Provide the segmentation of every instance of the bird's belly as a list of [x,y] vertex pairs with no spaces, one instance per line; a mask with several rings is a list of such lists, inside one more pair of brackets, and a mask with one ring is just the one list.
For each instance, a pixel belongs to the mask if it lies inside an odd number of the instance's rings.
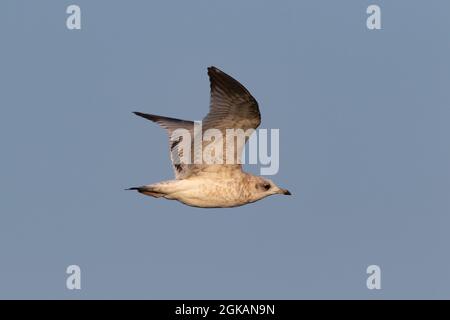
[[210,208],[217,207],[233,207],[245,204],[246,202],[238,186],[232,183],[228,183],[224,182],[220,183],[213,181],[214,182],[193,184],[188,188],[171,195],[171,198],[178,200],[183,203],[190,206]]

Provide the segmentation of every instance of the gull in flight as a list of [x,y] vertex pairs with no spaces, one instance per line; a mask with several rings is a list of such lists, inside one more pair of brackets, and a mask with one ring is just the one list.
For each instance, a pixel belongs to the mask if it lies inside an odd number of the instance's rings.
[[[175,179],[138,187],[134,187],[126,190],[135,190],[142,194],[157,198],[161,197],[172,200],[177,200],[189,206],[208,208],[220,208],[240,206],[257,201],[274,194],[291,195],[289,191],[279,187],[270,180],[262,177],[253,175],[242,171],[242,165],[238,163],[230,163],[225,161],[226,147],[223,152],[217,153],[222,161],[207,164],[200,162],[191,161],[198,150],[193,140],[199,135],[195,131],[195,122],[137,112],[133,112],[139,116],[157,123],[168,131],[171,158],[175,175]],[[225,136],[228,129],[254,130],[259,126],[261,119],[258,103],[245,87],[233,78],[215,67],[208,67],[208,74],[210,81],[210,111],[203,120],[200,135],[208,129],[216,129]],[[187,144],[194,146],[193,156],[189,156],[189,161],[179,161],[183,156],[182,137],[175,138],[173,134],[177,129],[182,129],[191,134],[192,139]],[[245,136],[245,141],[233,151],[233,156],[239,159],[248,136]],[[200,146],[204,148],[209,144],[222,143],[222,141],[214,139],[213,141],[201,141]]]

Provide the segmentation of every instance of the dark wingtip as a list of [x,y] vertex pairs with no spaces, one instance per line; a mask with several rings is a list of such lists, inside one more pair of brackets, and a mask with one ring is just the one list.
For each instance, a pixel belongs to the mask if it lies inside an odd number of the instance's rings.
[[148,120],[155,121],[157,121],[160,116],[158,116],[150,114],[139,112],[132,112],[136,115],[144,118]]
[[214,72],[219,73],[217,72],[221,72],[221,70],[214,66],[211,66],[207,68],[209,74],[213,73]]

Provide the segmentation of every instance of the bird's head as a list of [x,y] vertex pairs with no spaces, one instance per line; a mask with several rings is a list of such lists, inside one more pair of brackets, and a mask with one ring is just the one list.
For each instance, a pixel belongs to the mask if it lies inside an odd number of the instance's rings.
[[271,195],[278,194],[287,195],[291,195],[291,193],[286,189],[281,188],[276,185],[275,183],[268,179],[260,177],[254,177],[253,185],[254,195],[257,199],[254,200],[258,200]]

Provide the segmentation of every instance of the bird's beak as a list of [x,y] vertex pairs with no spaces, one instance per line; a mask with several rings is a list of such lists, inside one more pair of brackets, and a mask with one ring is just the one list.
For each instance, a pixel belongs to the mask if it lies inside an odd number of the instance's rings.
[[292,195],[290,191],[286,189],[281,189],[281,194],[288,195]]

